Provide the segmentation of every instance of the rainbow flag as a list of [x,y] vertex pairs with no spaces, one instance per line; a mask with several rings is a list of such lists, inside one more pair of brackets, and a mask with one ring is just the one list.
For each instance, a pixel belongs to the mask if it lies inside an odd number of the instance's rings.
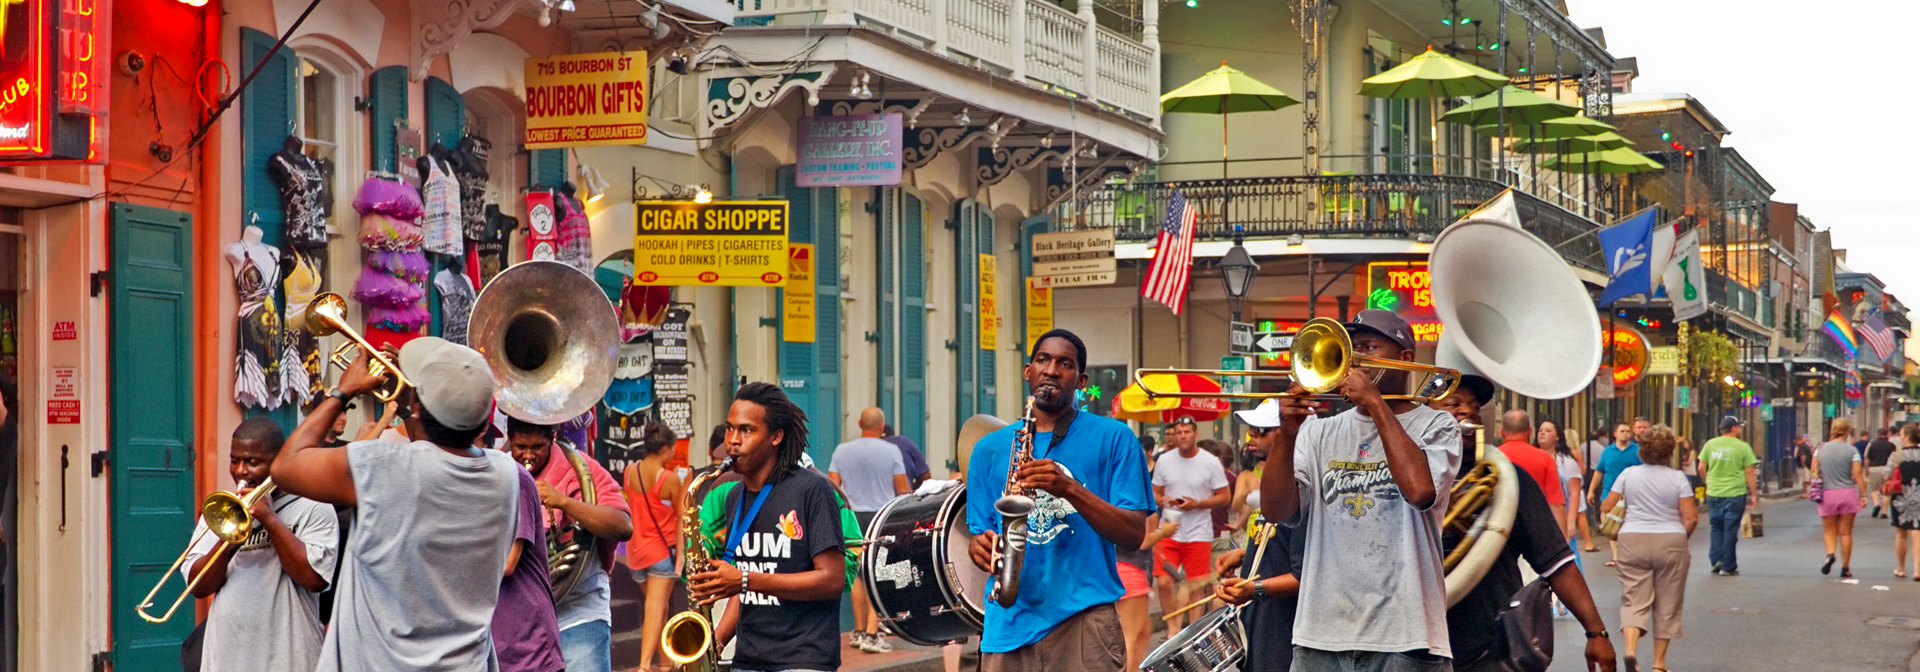
[[1836,311],[1830,313],[1822,329],[1838,344],[1844,349],[1850,359],[1857,357],[1857,338],[1850,324]]

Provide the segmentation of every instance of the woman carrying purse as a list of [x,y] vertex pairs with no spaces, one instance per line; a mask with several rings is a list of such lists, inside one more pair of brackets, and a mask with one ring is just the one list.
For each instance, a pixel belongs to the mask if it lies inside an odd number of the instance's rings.
[[1672,639],[1685,636],[1682,617],[1687,575],[1691,560],[1688,540],[1698,524],[1698,513],[1693,489],[1686,475],[1668,465],[1677,444],[1673,431],[1665,425],[1655,425],[1643,435],[1639,453],[1641,464],[1627,468],[1614,480],[1603,506],[1611,520],[1620,506],[1625,508],[1618,524],[1616,567],[1622,585],[1621,616],[1627,670],[1638,670],[1635,656],[1638,639],[1649,633],[1655,638],[1653,671],[1665,672],[1667,652]]

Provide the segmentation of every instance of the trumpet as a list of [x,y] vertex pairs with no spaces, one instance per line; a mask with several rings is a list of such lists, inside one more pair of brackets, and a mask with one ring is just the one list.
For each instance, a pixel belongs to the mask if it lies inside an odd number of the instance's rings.
[[372,393],[382,402],[391,402],[397,399],[404,390],[414,385],[401,371],[399,366],[357,332],[345,319],[345,300],[338,293],[326,292],[317,296],[307,307],[305,322],[307,328],[316,338],[329,336],[338,333],[350,339],[332,351],[329,360],[343,372],[351,366],[353,352],[356,348],[369,354],[369,373],[374,376],[387,378],[387,382]]
[[[168,621],[212,567],[211,562],[194,575],[168,609],[158,616],[150,615],[146,610],[153,606],[154,598],[183,563],[205,535],[211,533],[221,539],[206,557],[215,558],[229,546],[243,543],[251,533],[254,523],[250,510],[255,503],[271,494],[275,487],[269,477],[245,496],[225,491],[214,492],[204,500],[200,510],[207,528],[194,536],[186,548],[162,575],[159,581],[136,608],[137,614],[149,623],[162,623]],[[246,484],[243,480],[237,489],[245,489]]]
[[[1450,395],[1458,386],[1461,377],[1457,370],[1431,365],[1355,354],[1351,336],[1342,323],[1326,318],[1317,318],[1307,321],[1295,336],[1291,348],[1292,368],[1287,370],[1253,371],[1164,368],[1135,370],[1134,381],[1149,399],[1213,398],[1259,400],[1278,398],[1341,399],[1339,394],[1329,394],[1339,387],[1351,368],[1358,367],[1380,370],[1397,370],[1423,374],[1425,379],[1412,394],[1382,394],[1383,399],[1424,404]],[[1290,378],[1306,390],[1306,394],[1202,392],[1154,389],[1146,382],[1145,377],[1159,374],[1183,374],[1219,377],[1235,376],[1255,378],[1264,377]]]

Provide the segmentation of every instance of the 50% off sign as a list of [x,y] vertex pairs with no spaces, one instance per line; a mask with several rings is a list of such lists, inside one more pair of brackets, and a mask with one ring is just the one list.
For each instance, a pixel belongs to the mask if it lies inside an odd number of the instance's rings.
[[699,203],[678,201],[650,202],[636,202],[636,237],[634,251],[634,285],[685,286],[785,286],[789,271],[788,231],[789,221],[788,201],[744,201]]

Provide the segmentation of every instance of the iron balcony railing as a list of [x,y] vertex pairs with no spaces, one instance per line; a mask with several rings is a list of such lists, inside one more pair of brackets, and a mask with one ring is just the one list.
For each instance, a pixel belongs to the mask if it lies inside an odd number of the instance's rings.
[[[1366,174],[1360,175],[1288,176],[1110,184],[1079,194],[1079,220],[1081,228],[1113,228],[1120,241],[1152,241],[1166,216],[1168,201],[1176,188],[1197,211],[1197,240],[1231,240],[1237,228],[1249,238],[1283,238],[1288,236],[1430,239],[1450,224],[1507,188],[1491,180],[1460,176],[1404,174]],[[1524,228],[1556,248],[1573,265],[1604,273],[1604,262],[1595,232],[1599,224],[1531,195],[1515,191]]]

